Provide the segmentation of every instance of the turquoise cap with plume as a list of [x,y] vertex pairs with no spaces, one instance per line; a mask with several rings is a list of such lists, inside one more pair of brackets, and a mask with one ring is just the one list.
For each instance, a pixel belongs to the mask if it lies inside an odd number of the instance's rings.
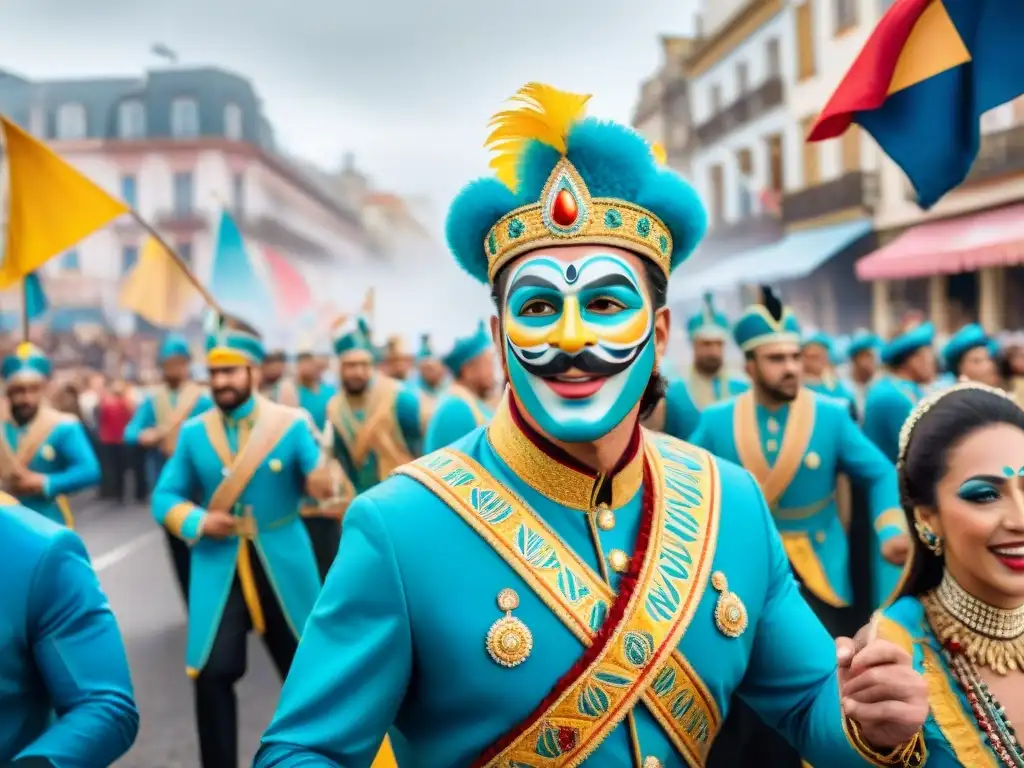
[[258,331],[248,323],[234,316],[211,309],[207,314],[205,322],[207,362],[208,368],[259,365],[264,360],[265,350],[262,338]]
[[733,329],[734,339],[742,351],[748,352],[768,343],[791,342],[798,344],[801,342],[801,329],[796,317],[790,308],[784,304],[769,286],[761,286],[761,301],[748,307],[737,321]]
[[703,295],[701,310],[689,318],[687,325],[688,334],[691,340],[701,339],[706,340],[724,340],[729,337],[730,325],[728,319],[724,314],[715,309],[713,295],[709,292]]
[[372,342],[370,324],[364,315],[360,314],[351,316],[343,315],[336,320],[332,327],[332,338],[334,353],[339,356],[354,350],[368,351],[376,357],[376,351]]
[[451,350],[442,359],[443,364],[454,376],[458,376],[463,367],[492,346],[492,339],[489,333],[485,322],[481,320],[478,325],[476,331],[471,335],[456,339]]

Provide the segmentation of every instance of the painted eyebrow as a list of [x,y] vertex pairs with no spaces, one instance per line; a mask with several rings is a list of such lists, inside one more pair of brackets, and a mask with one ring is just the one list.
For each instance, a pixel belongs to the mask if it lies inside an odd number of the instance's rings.
[[637,289],[635,283],[625,276],[618,274],[612,274],[597,279],[591,282],[585,283],[582,287],[588,291],[613,287],[624,287],[635,290]]
[[557,291],[560,288],[554,283],[541,277],[534,275],[525,275],[515,279],[508,289],[508,294],[521,288],[532,287],[546,288]]

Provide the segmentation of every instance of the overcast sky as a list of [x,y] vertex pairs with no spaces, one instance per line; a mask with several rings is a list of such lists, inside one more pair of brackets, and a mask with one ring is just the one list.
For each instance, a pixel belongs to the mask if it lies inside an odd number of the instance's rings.
[[136,74],[162,63],[149,53],[152,43],[163,43],[178,53],[181,65],[218,65],[248,76],[254,82],[284,149],[327,167],[337,166],[347,150],[380,188],[430,198],[439,219],[453,193],[469,178],[486,173],[486,157],[481,147],[489,115],[523,83],[535,79],[567,89],[594,93],[590,114],[629,121],[640,81],[656,69],[660,56],[658,34],[690,32],[695,0],[644,0],[638,3],[528,0],[500,3],[487,0],[367,0],[88,0],[4,0],[0,8],[0,66],[37,79]]

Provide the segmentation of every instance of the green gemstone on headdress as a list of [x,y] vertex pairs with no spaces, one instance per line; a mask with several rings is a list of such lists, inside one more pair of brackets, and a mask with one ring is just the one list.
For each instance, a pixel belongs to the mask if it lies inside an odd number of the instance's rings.
[[666,253],[668,249],[669,242],[667,236],[661,235],[659,238],[659,247],[662,253]]
[[488,236],[488,248],[492,256],[496,255],[498,249],[498,245],[496,235],[492,229]]
[[646,217],[642,217],[637,221],[636,228],[637,234],[645,238],[651,233],[651,221]]
[[623,219],[619,211],[612,209],[606,211],[604,218],[604,224],[606,228],[615,229],[621,227],[623,223]]
[[508,224],[508,235],[510,239],[516,239],[524,233],[526,228],[524,223],[518,218],[512,218]]

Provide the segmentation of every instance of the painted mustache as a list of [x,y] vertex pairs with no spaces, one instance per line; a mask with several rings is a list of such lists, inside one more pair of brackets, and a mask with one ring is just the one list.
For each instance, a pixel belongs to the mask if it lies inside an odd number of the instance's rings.
[[[646,338],[642,343],[625,350],[612,350],[602,347],[599,352],[589,348],[574,354],[557,352],[553,357],[550,348],[537,353],[513,347],[514,352],[526,371],[532,375],[544,378],[550,378],[565,374],[571,368],[592,376],[610,377],[627,369],[634,361],[637,355],[647,342]],[[541,358],[544,362],[536,362]]]

